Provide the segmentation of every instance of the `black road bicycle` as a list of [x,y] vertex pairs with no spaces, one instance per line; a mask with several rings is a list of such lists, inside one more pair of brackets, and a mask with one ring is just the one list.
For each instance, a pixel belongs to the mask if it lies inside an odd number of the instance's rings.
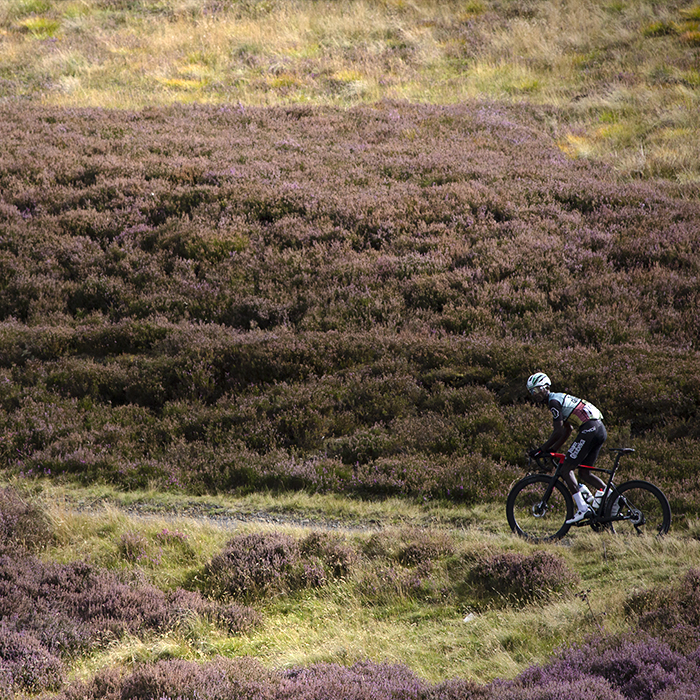
[[558,540],[565,536],[571,527],[589,526],[595,531],[607,530],[621,534],[650,534],[657,536],[668,533],[671,522],[671,510],[667,499],[661,490],[653,484],[639,480],[630,480],[617,487],[613,482],[622,455],[633,452],[633,448],[614,448],[609,451],[617,453],[611,470],[581,464],[579,468],[607,474],[608,480],[601,502],[593,514],[570,526],[566,521],[574,516],[575,508],[573,499],[562,477],[564,454],[550,453],[541,458],[530,458],[529,466],[536,464],[539,473],[531,473],[514,484],[507,499],[506,510],[508,522],[513,532],[527,539],[537,541]]

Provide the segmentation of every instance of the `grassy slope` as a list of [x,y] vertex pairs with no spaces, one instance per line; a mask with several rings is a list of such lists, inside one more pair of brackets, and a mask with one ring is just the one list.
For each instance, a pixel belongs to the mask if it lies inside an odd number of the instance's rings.
[[[625,540],[579,531],[562,544],[534,546],[508,536],[504,530],[502,509],[495,506],[466,508],[445,504],[424,505],[389,500],[370,503],[320,496],[280,499],[258,495],[240,499],[216,498],[216,507],[242,513],[267,513],[268,517],[327,518],[335,523],[334,530],[360,549],[376,532],[389,547],[416,537],[428,520],[430,537],[446,536],[455,546],[450,566],[466,569],[480,558],[503,552],[532,553],[543,550],[563,559],[580,578],[564,597],[545,598],[525,606],[493,603],[484,608],[459,587],[459,572],[447,577],[447,560],[434,559],[433,577],[452,591],[442,603],[392,589],[388,584],[379,598],[363,594],[358,582],[374,574],[372,560],[364,559],[349,577],[312,593],[305,591],[255,604],[266,615],[263,628],[242,637],[230,637],[203,624],[161,636],[127,639],[76,665],[73,673],[82,678],[103,666],[169,658],[206,659],[219,654],[252,655],[274,668],[304,665],[320,661],[346,664],[365,659],[406,664],[420,676],[434,682],[457,676],[482,681],[513,676],[532,664],[545,662],[554,647],[606,631],[613,634],[628,629],[634,619],[624,615],[624,603],[637,591],[663,584],[699,558],[696,524],[661,541]],[[35,502],[44,504],[56,527],[57,541],[43,556],[64,562],[81,557],[97,565],[123,571],[135,570],[166,590],[185,584],[234,534],[276,530],[302,538],[314,525],[237,522],[223,523],[204,517],[212,500],[152,493],[122,494],[101,487],[84,490],[44,486],[34,496]],[[139,563],[129,560],[118,547],[121,537],[141,533],[149,545]],[[184,556],[182,548],[158,545],[157,534],[165,529],[184,534],[191,547]],[[142,504],[139,516],[132,511],[137,503]],[[476,616],[465,622],[464,617],[476,611]],[[163,510],[181,515],[164,516]],[[585,598],[573,594],[586,591]]]
[[282,0],[215,2],[144,0],[132,1],[8,0],[0,11],[0,95],[56,105],[131,108],[174,103],[241,103],[249,105],[322,104],[345,106],[391,98],[418,102],[451,103],[475,97],[553,106],[562,111],[550,125],[562,148],[575,156],[603,158],[624,175],[668,178],[697,183],[698,175],[700,8],[690,0],[670,2],[591,0],[571,4],[557,0],[477,0],[466,2],[403,1],[297,2]]
[[[306,103],[345,107],[385,97],[451,103],[475,96],[546,106],[546,133],[567,156],[607,160],[622,177],[666,178],[684,183],[683,198],[697,197],[699,131],[697,9],[695,3],[595,2],[343,3],[287,3],[85,2],[9,0],[0,10],[0,90],[9,103],[136,108],[180,102],[238,102],[260,105]],[[631,591],[673,578],[698,559],[696,522],[690,519],[664,543],[618,543],[596,535],[579,535],[566,547],[549,547],[578,572],[596,618],[585,601],[575,598],[523,609],[493,609],[468,626],[463,606],[425,606],[399,598],[372,609],[340,583],[318,597],[303,595],[268,603],[266,628],[243,639],[224,638],[204,628],[166,639],[130,640],[76,669],[82,675],[102,665],[173,656],[202,659],[217,653],[252,653],[273,666],[365,658],[404,662],[432,681],[459,675],[483,680],[513,675],[529,664],[545,661],[552,647],[597,629],[597,620],[613,631],[626,627],[621,605]],[[462,551],[532,551],[532,547],[507,536],[500,506],[417,505],[410,501],[365,502],[301,494],[277,498],[252,495],[232,503],[235,508],[326,515],[333,520],[381,521],[449,529]],[[60,494],[44,486],[60,536],[58,545],[45,556],[65,561],[81,556],[113,568],[132,567],[118,556],[117,542],[123,533],[138,530],[150,535],[173,521],[164,520],[146,524],[109,509],[94,519],[61,506]],[[24,388],[4,395],[9,413],[19,405],[50,434],[41,394],[27,388],[45,379],[30,355],[38,349],[52,354],[51,343],[64,337],[52,327],[43,332],[6,327],[5,348],[29,348],[30,362],[9,363],[4,375]],[[70,398],[50,402],[54,427],[94,414],[97,423],[79,429],[105,442],[116,437],[115,418],[130,424],[144,420],[138,438],[161,431],[149,414],[70,402]],[[185,563],[169,552],[156,566],[141,563],[147,576],[165,588],[176,584],[220,547],[228,534],[183,518],[176,523],[196,544],[195,559]],[[644,464],[653,472],[665,456],[652,435]],[[696,414],[675,419],[674,435],[691,434],[698,422]],[[598,363],[598,352],[591,350],[578,382],[585,385]],[[488,419],[479,444],[492,449]],[[692,390],[692,366],[678,381]],[[623,255],[643,256],[631,239]],[[570,366],[571,354],[561,350],[557,362]],[[94,493],[68,491],[77,498],[96,498]],[[672,446],[676,453],[690,444],[682,440]],[[185,425],[175,410],[167,420]],[[542,416],[529,417],[533,430]],[[68,439],[60,427],[53,437]],[[695,356],[682,347],[677,356]],[[108,494],[120,500],[134,497]]]

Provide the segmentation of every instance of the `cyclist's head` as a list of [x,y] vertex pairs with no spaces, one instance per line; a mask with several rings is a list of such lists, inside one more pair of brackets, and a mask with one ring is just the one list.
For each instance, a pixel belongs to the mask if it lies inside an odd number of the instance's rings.
[[533,397],[538,398],[544,397],[549,393],[551,382],[548,376],[541,372],[537,372],[529,377],[527,381],[527,388],[529,392]]

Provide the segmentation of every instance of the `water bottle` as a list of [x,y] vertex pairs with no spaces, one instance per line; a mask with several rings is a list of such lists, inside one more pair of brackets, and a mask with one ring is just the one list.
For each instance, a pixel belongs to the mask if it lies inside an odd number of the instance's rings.
[[592,508],[596,511],[598,511],[602,501],[603,496],[605,492],[602,488],[596,491],[593,501]]

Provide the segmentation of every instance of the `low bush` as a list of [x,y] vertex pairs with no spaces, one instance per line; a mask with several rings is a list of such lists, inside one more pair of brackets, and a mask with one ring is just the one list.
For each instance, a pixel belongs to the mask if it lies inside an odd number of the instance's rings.
[[351,570],[357,558],[354,548],[340,538],[329,535],[313,534],[299,541],[290,536],[277,533],[256,533],[234,537],[228,542],[223,552],[213,558],[205,567],[203,575],[205,591],[215,596],[231,596],[239,600],[254,600],[266,596],[290,593],[300,589],[322,586],[334,579],[347,575]]
[[700,570],[692,567],[680,580],[664,587],[657,587],[630,595],[626,603],[627,612],[633,616],[638,627],[643,631],[665,641],[675,650],[687,653],[700,648]]
[[467,582],[476,589],[478,597],[487,602],[526,604],[538,599],[545,600],[558,593],[565,593],[578,581],[578,577],[566,564],[562,558],[543,551],[529,555],[514,553],[506,553],[490,556],[474,564],[468,573]]
[[624,638],[605,638],[579,647],[562,650],[554,660],[543,666],[528,670],[513,682],[515,687],[540,688],[549,686],[553,689],[573,683],[583,687],[591,677],[602,681],[623,698],[631,700],[654,700],[661,697],[677,697],[673,694],[678,690],[681,698],[689,687],[700,680],[700,661],[696,653],[685,655],[675,652],[662,642],[652,639]]
[[268,671],[256,660],[244,657],[237,659],[220,659],[204,664],[187,661],[161,661],[151,665],[141,665],[126,675],[110,669],[100,672],[89,682],[76,684],[55,696],[55,700],[157,700],[230,700],[235,697],[244,700],[275,700],[276,694],[275,690],[280,681],[274,674]]
[[412,530],[403,534],[400,540],[399,548],[395,555],[397,560],[405,566],[412,566],[420,564],[429,564],[434,560],[454,555],[456,549],[454,541],[447,533],[439,532],[432,532],[428,530]]
[[257,533],[238,536],[228,542],[223,552],[212,559],[205,568],[206,589],[218,595],[229,595],[239,599],[254,599],[269,594],[285,592],[291,587],[295,587],[295,580],[300,574],[299,568],[300,562],[298,543],[290,536],[274,533]]
[[[13,688],[23,692],[34,693],[45,690],[56,690],[62,686],[65,670],[64,665],[59,655],[49,651],[38,636],[23,630],[18,630],[13,626],[6,626],[5,621],[0,621],[0,676],[6,683],[5,690],[11,694]],[[0,680],[0,689],[4,685]]]
[[0,488],[0,554],[16,554],[18,550],[36,551],[49,543],[53,536],[53,529],[49,520],[44,511],[38,506],[23,499],[14,488],[10,487]]
[[179,590],[167,594],[146,583],[128,584],[112,573],[78,562],[64,565],[44,563],[33,557],[16,557],[0,556],[0,679],[3,673],[10,678],[12,687],[28,689],[33,692],[60,687],[63,681],[63,661],[105,646],[127,635],[139,635],[179,628],[186,619],[194,615],[203,618],[233,634],[248,632],[262,621],[260,614],[246,607],[234,604],[221,605],[205,599],[198,593]]

